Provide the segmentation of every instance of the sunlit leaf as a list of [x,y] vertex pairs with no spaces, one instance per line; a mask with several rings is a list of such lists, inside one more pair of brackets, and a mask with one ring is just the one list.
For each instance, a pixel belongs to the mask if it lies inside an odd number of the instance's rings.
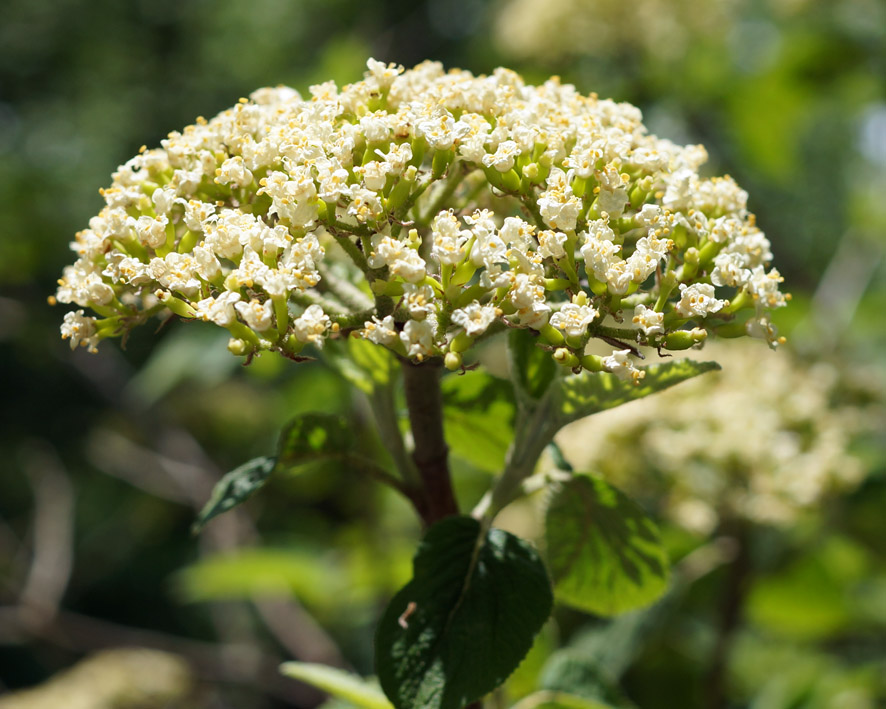
[[373,683],[343,670],[318,664],[299,662],[288,662],[281,665],[280,670],[284,675],[303,682],[361,709],[392,709],[392,706],[378,687]]
[[510,709],[615,709],[612,705],[560,691],[542,690],[529,695],[514,705]]
[[324,361],[332,367],[339,375],[365,393],[370,395],[376,388],[390,385],[398,367],[396,357],[387,349],[362,338],[350,337],[343,341],[330,341],[324,349],[322,354]]
[[638,384],[620,379],[615,374],[586,372],[576,375],[560,377],[553,383],[554,411],[560,427],[576,420],[650,395],[707,372],[721,369],[716,362],[699,362],[687,359],[677,360],[652,364],[644,368],[646,375]]
[[502,471],[506,453],[513,437],[514,404],[512,386],[506,381],[482,371],[475,371],[462,375],[450,375],[442,380],[442,390],[444,405],[444,422],[447,441],[453,454],[482,470],[495,473]]
[[492,529],[481,536],[480,523],[470,517],[450,517],[430,527],[414,559],[414,578],[392,599],[378,628],[376,639],[376,666],[383,690],[398,709],[460,709],[500,685],[522,660],[551,611],[552,595],[545,568],[534,549],[526,542],[502,530]]
[[621,492],[598,478],[580,474],[559,485],[551,498],[546,517],[546,536],[549,561],[558,600],[585,611],[609,616],[649,604],[663,594],[667,587],[669,572],[668,561],[656,526],[640,507]]
[[323,602],[330,597],[339,597],[347,588],[347,579],[343,577],[341,570],[317,553],[296,549],[242,549],[233,553],[211,556],[181,570],[174,578],[174,586],[181,598],[189,603],[228,599],[246,599],[258,596],[296,596],[309,602]]
[[536,346],[536,338],[530,331],[523,329],[512,329],[509,333],[508,341],[511,375],[518,396],[534,400],[541,398],[558,374],[558,366],[552,358],[550,353]]

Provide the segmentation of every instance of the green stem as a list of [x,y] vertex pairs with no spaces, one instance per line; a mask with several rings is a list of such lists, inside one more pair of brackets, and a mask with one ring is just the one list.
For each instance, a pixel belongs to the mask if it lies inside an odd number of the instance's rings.
[[413,488],[421,488],[421,479],[417,469],[407,453],[399,426],[394,399],[393,386],[383,386],[375,389],[369,397],[369,401],[375,418],[380,437],[401,476],[406,483]]
[[627,328],[622,328],[610,327],[599,325],[601,326],[592,326],[590,332],[592,337],[600,335],[611,338],[624,339],[636,344],[638,330]]
[[461,162],[451,168],[451,172],[445,184],[441,190],[436,196],[423,215],[416,220],[417,226],[424,228],[429,226],[432,218],[444,207],[447,202],[453,195],[468,173],[463,168]]
[[473,516],[482,519],[492,519],[506,506],[523,494],[523,482],[532,475],[538,461],[547,445],[551,443],[558,429],[552,422],[550,407],[550,397],[546,394],[542,399],[529,406],[520,408],[515,427],[515,435],[508,452],[504,470],[491,489],[478,504],[473,511]]
[[[335,237],[337,242],[349,256],[357,267],[368,277],[371,270],[365,255],[351,239],[349,234],[345,233],[344,234],[336,233],[334,230],[330,229]],[[370,237],[363,237],[364,241]],[[346,224],[341,226],[346,229]]]

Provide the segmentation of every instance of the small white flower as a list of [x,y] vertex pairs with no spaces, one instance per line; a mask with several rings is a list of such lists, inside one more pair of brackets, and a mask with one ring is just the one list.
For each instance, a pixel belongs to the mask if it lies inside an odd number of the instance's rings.
[[235,306],[241,299],[240,293],[227,291],[215,298],[211,297],[202,300],[195,304],[196,316],[206,321],[212,322],[220,326],[225,327],[230,326],[236,319]]
[[412,357],[424,358],[433,354],[434,342],[434,324],[430,319],[420,321],[410,320],[406,323],[403,330],[400,334],[400,338],[407,351],[408,355]]
[[247,167],[244,162],[242,157],[238,155],[225,160],[215,173],[215,182],[224,185],[230,185],[233,187],[243,187],[249,185],[253,180],[253,174]]
[[520,149],[516,142],[510,140],[506,140],[499,144],[495,153],[483,156],[482,161],[483,165],[487,167],[493,167],[499,172],[503,173],[512,169],[515,163],[515,159],[520,153]]
[[396,329],[393,317],[389,315],[380,321],[376,316],[370,321],[365,322],[361,335],[366,339],[376,344],[390,346],[394,344],[399,338],[399,334]]
[[312,344],[318,347],[322,347],[324,340],[325,333],[330,328],[330,320],[323,310],[321,306],[315,304],[309,306],[302,315],[295,320],[293,324],[296,337],[299,341]]
[[167,240],[167,229],[168,220],[166,216],[161,216],[157,218],[153,218],[149,216],[141,216],[135,222],[135,229],[138,237],[142,244],[152,249],[157,249],[165,245]]
[[635,306],[632,322],[635,326],[643,331],[647,337],[662,334],[664,333],[663,320],[664,314],[649,308],[642,304],[639,304]]
[[564,248],[567,238],[566,234],[557,231],[545,230],[538,233],[538,253],[544,258],[560,259],[566,257],[566,252]]
[[568,303],[562,306],[560,310],[550,315],[550,324],[564,333],[567,337],[583,337],[587,332],[589,326],[599,313],[591,306]]
[[713,285],[707,284],[693,284],[689,286],[681,283],[680,288],[681,299],[677,304],[675,310],[683,318],[703,318],[711,313],[715,313],[727,305],[727,301],[716,299]]
[[66,313],[61,328],[62,339],[70,339],[70,344],[72,351],[79,346],[85,346],[91,352],[97,352],[98,337],[95,324],[95,318],[84,315],[83,309]]
[[630,380],[637,384],[641,379],[645,377],[645,371],[638,369],[630,358],[631,351],[627,349],[623,350],[615,351],[609,356],[603,358],[603,366],[606,371],[614,374],[624,380]]
[[269,330],[273,325],[273,305],[270,298],[263,303],[255,299],[253,299],[248,302],[235,302],[234,307],[249,327],[258,332],[263,332]]
[[464,248],[471,236],[471,231],[459,229],[460,224],[450,210],[439,213],[435,218],[432,227],[433,241],[432,254],[440,264],[454,265],[460,262],[464,254]]
[[751,272],[745,267],[745,260],[741,254],[732,252],[718,254],[714,260],[715,267],[711,273],[711,280],[714,286],[729,286],[740,287],[746,284],[751,276]]
[[495,307],[488,305],[481,305],[478,301],[474,301],[464,308],[454,310],[451,317],[453,323],[465,329],[468,336],[476,337],[484,333],[494,321],[496,316]]

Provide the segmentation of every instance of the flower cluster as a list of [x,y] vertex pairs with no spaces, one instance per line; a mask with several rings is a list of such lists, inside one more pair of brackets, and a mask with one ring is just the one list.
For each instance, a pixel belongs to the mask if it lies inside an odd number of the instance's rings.
[[[647,134],[636,107],[584,95],[554,79],[534,88],[505,68],[480,77],[427,62],[409,70],[370,60],[364,80],[338,89],[332,82],[311,87],[307,98],[288,88],[261,89],[208,122],[203,119],[122,165],[103,194],[106,205],[71,245],[80,258],[65,270],[55,299],[83,307],[66,315],[62,335],[93,350],[102,338],[121,335],[155,314],[208,321],[231,331],[230,351],[247,357],[268,349],[295,359],[306,344],[320,348],[329,337],[362,336],[415,361],[441,356],[452,369],[475,340],[510,327],[531,328],[557,361],[574,369],[607,370],[637,381],[643,374],[632,362],[638,345],[680,350],[702,343],[709,330],[726,335],[748,334],[778,343],[769,312],[785,303],[767,240],[747,209],[747,194],[729,177],[707,179],[697,173],[707,154],[701,146],[683,147]],[[592,337],[615,347],[609,358],[585,354]]]
[[665,514],[684,527],[704,534],[712,531],[721,519],[743,519],[766,524],[791,523],[801,510],[812,507],[830,493],[851,490],[864,478],[865,470],[861,460],[850,452],[853,443],[866,433],[878,433],[883,427],[882,392],[877,396],[870,376],[861,383],[833,365],[821,361],[809,365],[786,352],[760,366],[760,351],[733,342],[731,347],[714,346],[712,354],[724,365],[724,373],[711,374],[637,403],[625,405],[571,425],[557,439],[568,460],[582,469],[598,470],[609,481],[653,505],[661,505]]

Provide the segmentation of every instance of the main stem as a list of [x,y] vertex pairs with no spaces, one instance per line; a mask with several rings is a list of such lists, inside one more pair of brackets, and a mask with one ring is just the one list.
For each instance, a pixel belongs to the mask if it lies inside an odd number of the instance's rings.
[[424,510],[419,510],[425,525],[429,526],[445,517],[460,514],[453,491],[448,463],[448,447],[444,437],[442,398],[440,386],[441,364],[440,360],[430,360],[419,364],[403,361],[402,365],[406,401],[414,443],[413,460],[421,478],[426,504]]
[[[405,394],[414,444],[412,457],[421,479],[426,504],[423,509],[416,507],[426,527],[446,517],[460,514],[453,491],[448,463],[448,447],[445,440],[443,421],[443,405],[440,385],[441,365],[440,360],[430,360],[417,365],[403,359],[402,364]],[[465,709],[482,709],[482,699],[468,705]]]

